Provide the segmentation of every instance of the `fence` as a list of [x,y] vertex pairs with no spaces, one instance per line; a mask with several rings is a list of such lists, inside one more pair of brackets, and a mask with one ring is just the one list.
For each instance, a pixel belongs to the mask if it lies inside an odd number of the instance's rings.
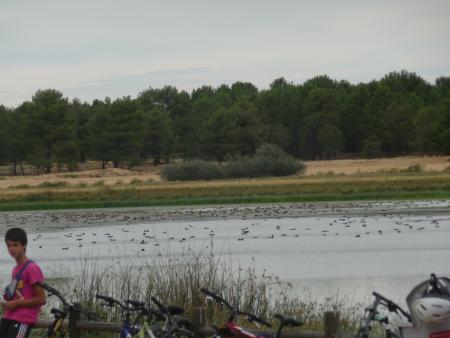
[[[63,327],[68,333],[68,338],[82,338],[82,331],[108,332],[115,333],[119,333],[122,327],[122,323],[116,323],[80,320],[80,313],[73,311],[69,315],[69,319],[64,322]],[[324,315],[324,332],[302,330],[302,329],[283,331],[282,338],[353,338],[353,335],[339,335],[339,312],[326,312]],[[195,307],[193,310],[192,320],[194,324],[198,329],[199,336],[206,337],[213,335],[214,330],[207,326],[206,307]],[[38,328],[46,328],[51,324],[51,320],[39,320],[34,327]],[[262,331],[252,331],[259,335],[263,335],[267,337],[272,337],[274,332],[271,330],[266,330]],[[373,337],[380,338],[382,337]]]

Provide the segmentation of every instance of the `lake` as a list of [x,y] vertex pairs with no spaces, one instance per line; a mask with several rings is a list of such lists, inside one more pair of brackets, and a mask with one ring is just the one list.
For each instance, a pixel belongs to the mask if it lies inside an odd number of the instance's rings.
[[[367,202],[303,203],[299,204],[166,208],[145,208],[77,210],[38,212],[8,212],[0,214],[0,230],[3,236],[8,226],[23,226],[29,233],[28,256],[40,263],[46,275],[51,278],[68,277],[76,273],[77,260],[87,258],[102,261],[140,260],[155,255],[183,255],[190,251],[208,254],[212,250],[231,262],[235,268],[254,265],[259,273],[272,274],[292,284],[298,293],[305,289],[318,299],[338,294],[356,301],[367,301],[373,289],[401,303],[410,290],[432,272],[450,277],[450,201],[403,201],[399,202]],[[0,251],[0,281],[6,285],[13,263],[5,249]]]

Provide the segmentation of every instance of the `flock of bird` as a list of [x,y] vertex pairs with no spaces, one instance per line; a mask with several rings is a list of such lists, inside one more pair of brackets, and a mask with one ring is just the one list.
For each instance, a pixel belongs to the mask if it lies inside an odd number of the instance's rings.
[[[387,233],[396,234],[419,232],[426,230],[438,230],[443,226],[450,226],[448,212],[441,212],[442,216],[437,217],[433,214],[422,214],[419,219],[411,217],[418,208],[413,202],[403,202],[400,209],[396,203],[388,204],[364,202],[357,204],[350,203],[344,204],[295,204],[277,205],[171,209],[167,208],[143,208],[128,210],[96,210],[20,213],[4,213],[0,215],[0,229],[4,230],[8,226],[22,226],[29,230],[31,241],[38,249],[45,249],[44,239],[49,240],[53,238],[61,245],[59,249],[67,251],[76,248],[91,247],[96,245],[133,244],[141,251],[145,251],[149,246],[158,247],[164,244],[206,241],[217,238],[241,242],[260,239],[280,241],[286,238],[302,238],[312,236],[344,236],[356,238],[367,236],[380,236]],[[440,201],[438,208],[449,211],[449,202]]]

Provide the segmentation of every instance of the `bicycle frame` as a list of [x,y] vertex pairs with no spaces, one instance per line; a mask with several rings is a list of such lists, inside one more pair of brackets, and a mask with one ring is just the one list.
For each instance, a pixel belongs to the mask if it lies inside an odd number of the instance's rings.
[[389,324],[389,320],[387,316],[383,316],[378,312],[378,308],[380,305],[384,307],[388,310],[402,316],[411,322],[411,316],[404,310],[394,302],[375,292],[372,293],[375,299],[371,305],[365,309],[366,315],[362,320],[356,336],[358,338],[369,338],[370,332],[372,328],[372,323],[375,322],[381,323],[385,329],[385,338],[400,338],[403,336],[401,334],[397,334],[389,328],[385,326]]
[[146,319],[142,324],[139,331],[138,330],[137,337],[140,338],[156,338],[155,334],[154,334],[152,329],[150,325]]
[[62,325],[65,319],[65,315],[64,317],[56,318],[55,319],[52,323],[50,327],[48,328],[46,333],[44,337],[42,338],[63,338],[64,336],[64,332],[62,329]]
[[37,284],[48,292],[50,296],[53,295],[59,299],[63,305],[63,310],[56,309],[52,309],[51,312],[54,316],[54,319],[51,325],[49,326],[45,335],[43,338],[62,338],[66,335],[62,329],[63,323],[69,313],[69,311],[74,310],[78,312],[86,314],[88,316],[93,318],[94,316],[93,314],[80,308],[74,308],[73,304],[70,304],[60,292],[52,287],[45,283]]
[[260,338],[265,337],[254,334],[248,331],[235,322],[236,315],[246,316],[249,321],[258,324],[258,323],[266,326],[271,327],[270,323],[252,314],[240,311],[232,306],[225,300],[219,296],[212,292],[206,289],[202,288],[201,290],[207,297],[207,299],[212,299],[217,303],[226,307],[230,312],[230,313],[226,321],[221,328],[218,328],[217,332],[213,337],[228,337],[255,338]]

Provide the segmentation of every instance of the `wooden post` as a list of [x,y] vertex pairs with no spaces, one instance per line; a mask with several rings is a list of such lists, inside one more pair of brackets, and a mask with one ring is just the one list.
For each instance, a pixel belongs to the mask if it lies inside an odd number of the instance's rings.
[[198,335],[200,329],[206,326],[207,324],[207,310],[205,306],[195,306],[194,308],[193,306],[192,319],[192,323],[194,324],[196,331],[195,333]]
[[[80,318],[80,312],[79,312],[72,309],[69,312],[69,323],[68,328],[69,334],[69,338],[81,338],[81,332],[79,328],[78,329],[77,324]],[[74,309],[80,308],[80,303],[76,303],[72,305]]]
[[339,312],[335,312],[329,311],[331,312],[325,312],[324,317],[325,338],[334,338],[339,337],[339,316],[340,318]]

